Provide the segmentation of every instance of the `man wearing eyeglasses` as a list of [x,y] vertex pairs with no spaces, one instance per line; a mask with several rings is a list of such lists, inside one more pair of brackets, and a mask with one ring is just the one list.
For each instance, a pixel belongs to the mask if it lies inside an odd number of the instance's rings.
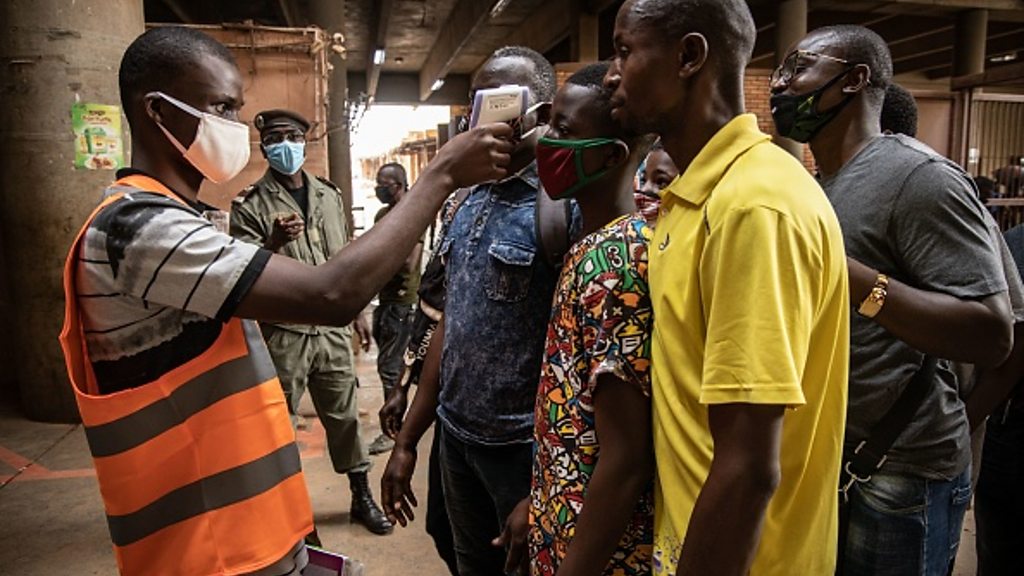
[[[964,170],[911,137],[881,134],[880,118],[885,92],[892,79],[892,58],[883,38],[861,26],[835,26],[816,30],[800,41],[771,78],[773,115],[779,134],[810,145],[820,172],[821,184],[834,207],[843,231],[849,270],[850,301],[857,314],[851,315],[849,397],[844,453],[845,471],[841,484],[848,503],[846,539],[840,545],[840,571],[846,576],[884,573],[944,576],[952,569],[970,491],[970,441],[968,420],[960,384],[947,364],[951,359],[990,368],[1002,364],[1012,345],[1012,317],[1003,270],[986,221],[985,213]],[[858,470],[869,454],[870,470]]]
[[[233,201],[230,222],[231,236],[310,265],[322,265],[346,244],[349,238],[341,195],[337,187],[326,179],[315,177],[302,169],[309,122],[299,114],[288,110],[268,110],[255,115],[254,124],[260,132],[260,149],[270,165],[263,177],[245,190]],[[280,379],[294,424],[298,422],[297,410],[304,391],[308,388],[319,418],[326,431],[329,452],[335,472],[348,475],[352,493],[351,518],[362,523],[374,534],[388,534],[394,527],[374,501],[366,478],[371,463],[359,434],[356,389],[349,328],[262,322],[261,327]],[[369,333],[361,316],[353,324],[365,350],[369,344]]]

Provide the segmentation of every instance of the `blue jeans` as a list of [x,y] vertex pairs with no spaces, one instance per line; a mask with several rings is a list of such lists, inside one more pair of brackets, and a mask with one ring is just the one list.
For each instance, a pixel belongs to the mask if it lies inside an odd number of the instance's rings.
[[[1024,406],[1018,405],[1008,411],[997,411],[989,418],[985,437],[981,468],[975,499],[975,515],[977,526],[978,576],[1020,575],[1024,564],[1024,459]],[[1018,394],[1017,402],[1024,401],[1024,394]]]
[[440,460],[446,507],[451,524],[458,567],[460,576],[494,576],[504,574],[506,550],[492,545],[491,541],[499,535],[508,516],[519,502],[530,494],[533,444],[515,444],[500,446],[488,446],[466,443],[455,436],[439,421],[434,433],[441,433]]
[[951,481],[927,480],[915,477],[877,474],[868,482],[855,484],[850,491],[849,525],[841,569],[844,576],[948,576],[951,572],[958,548],[963,518],[971,495],[970,466]]

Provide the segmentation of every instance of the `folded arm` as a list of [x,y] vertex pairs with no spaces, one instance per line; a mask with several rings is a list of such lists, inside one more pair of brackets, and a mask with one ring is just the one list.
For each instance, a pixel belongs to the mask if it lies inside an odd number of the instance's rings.
[[[873,319],[898,338],[921,351],[940,358],[971,363],[981,366],[994,367],[1006,360],[1013,343],[1013,331],[1009,300],[1005,291],[975,300],[962,299],[947,294],[917,289],[890,277],[884,305]],[[851,302],[855,308],[867,297],[876,281],[877,271],[852,258],[848,258]]]

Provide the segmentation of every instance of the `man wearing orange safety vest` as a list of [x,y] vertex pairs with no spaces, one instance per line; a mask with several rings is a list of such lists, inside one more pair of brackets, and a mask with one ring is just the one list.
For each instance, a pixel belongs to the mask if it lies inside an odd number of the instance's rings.
[[399,268],[451,191],[505,175],[511,129],[503,125],[485,126],[449,141],[421,176],[415,193],[384,222],[316,268],[232,239],[201,217],[205,207],[197,198],[203,178],[219,183],[234,177],[249,161],[249,127],[237,121],[243,98],[242,78],[229,51],[197,30],[166,26],[147,31],[131,44],[122,59],[119,76],[122,104],[132,132],[132,167],[122,171],[71,247],[65,270],[66,314],[61,342],[96,469],[119,569],[124,574],[234,575],[239,574],[299,574],[308,561],[302,538],[312,530],[312,514],[285,401],[266,348],[254,324],[246,319],[328,325],[348,325]]

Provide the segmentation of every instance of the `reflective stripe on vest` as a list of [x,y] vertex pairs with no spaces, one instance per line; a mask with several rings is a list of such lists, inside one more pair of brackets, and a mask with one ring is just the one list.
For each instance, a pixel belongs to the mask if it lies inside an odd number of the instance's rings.
[[287,554],[313,528],[311,508],[285,400],[266,346],[254,322],[233,319],[225,324],[215,342],[199,356],[143,386],[100,396],[83,335],[74,287],[81,237],[99,211],[126,194],[143,191],[157,193],[179,201],[169,190],[148,177],[132,176],[118,181],[84,225],[72,247],[65,266],[65,323],[60,340],[97,473],[119,569],[125,574],[154,574],[223,575],[248,573],[273,564]]

